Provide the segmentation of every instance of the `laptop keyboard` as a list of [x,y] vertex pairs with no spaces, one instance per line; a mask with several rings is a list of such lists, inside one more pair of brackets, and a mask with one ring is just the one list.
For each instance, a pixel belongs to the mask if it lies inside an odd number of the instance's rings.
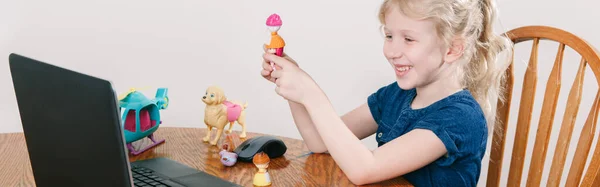
[[160,182],[166,180],[156,175],[154,175],[154,172],[150,169],[138,166],[132,166],[132,172],[134,183],[135,186],[146,187],[167,187],[170,185],[167,185],[162,182]]

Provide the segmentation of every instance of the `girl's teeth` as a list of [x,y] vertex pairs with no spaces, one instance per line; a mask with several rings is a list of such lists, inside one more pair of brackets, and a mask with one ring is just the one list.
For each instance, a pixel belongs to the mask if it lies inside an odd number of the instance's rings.
[[397,68],[399,71],[405,71],[411,69],[411,67],[401,67]]

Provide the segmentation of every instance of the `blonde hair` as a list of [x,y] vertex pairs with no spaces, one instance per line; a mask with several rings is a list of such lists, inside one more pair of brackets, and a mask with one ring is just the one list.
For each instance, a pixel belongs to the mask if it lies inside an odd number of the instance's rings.
[[504,80],[505,72],[511,62],[507,60],[499,60],[498,54],[505,50],[510,55],[512,55],[512,43],[509,39],[493,33],[493,22],[496,17],[496,8],[493,0],[385,0],[380,8],[379,17],[380,22],[385,26],[385,15],[391,8],[395,8],[403,13],[403,14],[416,19],[427,19],[432,21],[436,24],[436,28],[438,35],[444,42],[446,46],[451,45],[455,36],[461,36],[464,42],[464,50],[461,63],[458,69],[457,74],[462,85],[467,87],[482,108],[488,122],[488,128],[492,126],[491,122],[495,122],[495,112],[492,105],[494,99],[505,100],[500,94],[502,89],[500,86]]

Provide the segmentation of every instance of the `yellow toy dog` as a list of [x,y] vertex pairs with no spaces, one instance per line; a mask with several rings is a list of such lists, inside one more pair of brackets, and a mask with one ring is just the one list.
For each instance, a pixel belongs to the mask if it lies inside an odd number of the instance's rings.
[[233,101],[229,101],[228,102],[223,90],[217,86],[211,86],[207,88],[205,95],[202,97],[202,101],[206,104],[205,112],[204,121],[207,126],[207,133],[203,140],[204,142],[208,142],[210,140],[212,129],[213,127],[218,129],[216,136],[210,143],[212,145],[216,145],[226,125],[229,123],[230,125],[226,133],[231,133],[234,123],[236,122],[242,126],[242,132],[240,138],[246,138],[245,111],[247,107],[247,103],[243,104]]

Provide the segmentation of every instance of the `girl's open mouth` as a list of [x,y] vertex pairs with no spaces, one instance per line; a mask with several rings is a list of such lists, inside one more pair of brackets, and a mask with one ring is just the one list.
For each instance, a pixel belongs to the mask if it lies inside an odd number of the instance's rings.
[[406,65],[395,65],[394,68],[395,66],[395,71],[398,76],[403,76],[409,72],[413,67],[414,66]]

